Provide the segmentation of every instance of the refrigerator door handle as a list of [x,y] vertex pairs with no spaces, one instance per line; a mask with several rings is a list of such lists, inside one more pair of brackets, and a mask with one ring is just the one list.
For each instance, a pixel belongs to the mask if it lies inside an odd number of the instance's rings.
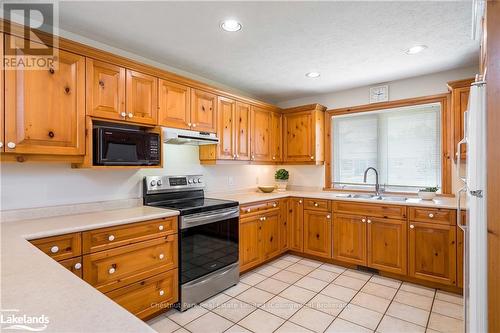
[[465,186],[459,190],[457,194],[458,198],[457,203],[457,225],[462,231],[466,232],[467,227],[466,225],[462,223],[461,214],[461,194],[467,192],[467,187]]

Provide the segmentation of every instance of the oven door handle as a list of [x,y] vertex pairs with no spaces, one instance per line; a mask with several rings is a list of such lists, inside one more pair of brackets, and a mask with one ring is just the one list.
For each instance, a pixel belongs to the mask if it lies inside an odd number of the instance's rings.
[[215,222],[220,221],[226,219],[235,218],[239,217],[239,207],[235,207],[235,208],[219,211],[213,213],[207,214],[198,214],[191,216],[181,216],[181,229],[184,229],[197,226]]

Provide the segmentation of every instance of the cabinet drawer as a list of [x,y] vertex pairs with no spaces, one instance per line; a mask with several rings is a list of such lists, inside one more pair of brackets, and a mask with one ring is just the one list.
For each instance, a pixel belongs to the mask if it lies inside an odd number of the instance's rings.
[[82,256],[78,256],[80,257],[77,257],[60,261],[59,263],[66,268],[79,277],[82,278],[83,267],[82,260]]
[[106,293],[106,295],[131,313],[142,319],[150,316],[155,313],[166,309],[172,304],[178,302],[178,270],[174,269],[167,272],[159,274],[154,276],[134,283],[125,287]]
[[456,210],[433,208],[423,208],[409,207],[409,218],[411,221],[436,223],[454,225],[456,224]]
[[165,236],[170,234],[177,233],[177,217],[168,217],[166,218],[158,219],[113,227],[97,229],[88,231],[82,233],[83,253],[91,253],[109,249],[142,241]]
[[263,212],[267,210],[276,209],[280,207],[280,201],[278,200],[272,200],[270,201],[248,204],[240,207],[240,215],[244,216],[245,215],[249,215],[254,214],[258,212]]
[[325,211],[329,211],[330,209],[330,202],[329,200],[317,199],[304,199],[304,209],[314,210]]
[[30,241],[30,242],[42,251],[54,259],[58,261],[62,260],[67,259],[81,255],[81,233],[72,233],[68,234],[38,239]]
[[361,203],[342,201],[333,201],[333,211],[337,213],[355,214],[373,217],[391,218],[400,219],[406,219],[406,207],[404,206],[391,205],[381,204]]
[[102,292],[106,292],[154,275],[177,267],[178,255],[177,235],[176,234],[113,249],[85,255],[83,256],[84,269],[83,276],[85,281],[92,285]]

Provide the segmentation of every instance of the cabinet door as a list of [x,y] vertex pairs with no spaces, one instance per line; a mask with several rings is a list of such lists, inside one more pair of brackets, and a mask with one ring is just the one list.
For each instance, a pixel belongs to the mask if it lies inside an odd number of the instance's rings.
[[[457,226],[457,286],[462,288],[464,281],[464,239],[465,235],[462,229]],[[460,212],[461,216],[461,224],[467,224],[467,217],[466,212],[467,211],[463,210]]]
[[270,111],[255,107],[252,107],[251,120],[251,140],[252,144],[251,151],[251,160],[258,161],[272,161],[271,152],[271,113]]
[[347,262],[366,266],[367,262],[366,231],[366,217],[358,216],[354,215],[334,214],[333,233],[333,258]]
[[288,199],[281,199],[280,202],[280,218],[281,222],[280,231],[280,235],[281,251],[283,252],[287,250],[288,248]]
[[135,71],[130,70],[126,70],[126,107],[127,119],[134,122],[150,124],[157,124],[158,117],[157,100],[157,89],[158,82],[157,78],[152,76]]
[[223,97],[218,96],[218,125],[217,134],[220,140],[218,146],[217,158],[224,160],[231,160],[236,159],[235,144],[235,130],[234,119],[236,107],[236,101]]
[[[4,150],[4,92],[4,75],[3,60],[2,61],[0,65],[0,93],[0,107],[0,152],[1,154]],[[4,36],[2,32],[0,35],[0,55],[3,59],[4,53],[3,48]]]
[[407,272],[407,225],[406,220],[397,220],[382,218],[377,218],[367,217],[368,248],[368,266],[380,270],[405,275]]
[[274,213],[263,217],[265,219],[261,222],[262,226],[262,235],[261,233],[263,256],[263,261],[274,257],[280,254],[281,250],[280,243],[280,228],[281,230],[279,215],[279,210]]
[[237,158],[239,160],[250,160],[250,113],[250,105],[245,103],[237,102],[236,105],[236,110],[234,119],[235,123],[235,134],[236,142],[235,146]]
[[409,232],[409,276],[440,283],[452,285],[456,283],[456,226],[432,224],[433,223],[423,223],[410,221]]
[[314,153],[315,149],[314,132],[314,112],[301,112],[284,114],[284,127],[286,131],[284,150],[284,161],[299,162],[313,161],[315,158]]
[[125,68],[114,65],[89,58],[86,58],[86,64],[87,104],[87,114],[98,117],[117,120],[125,118]]
[[282,162],[282,115],[276,112],[272,112],[271,119],[271,136],[272,158],[273,162]]
[[294,251],[303,252],[303,199],[299,198],[290,198],[288,202],[288,230],[289,234],[288,241],[288,245],[289,249]]
[[158,111],[159,124],[163,126],[184,129],[190,129],[191,120],[190,113],[190,88],[186,86],[160,79],[159,82]]
[[261,251],[260,246],[261,242],[260,237],[261,224],[258,216],[247,218],[240,220],[239,231],[239,257],[240,271],[245,271],[257,265],[261,262]]
[[303,252],[314,255],[327,258],[331,258],[332,242],[332,238],[331,213],[311,210],[304,210],[304,248]]
[[216,133],[217,115],[217,96],[213,94],[204,91],[193,89],[191,89],[191,115],[192,129],[198,131]]
[[[48,70],[32,70],[14,69],[5,71],[5,132],[6,152],[60,155],[83,155],[85,151],[85,57],[68,52],[59,49],[57,59],[58,63],[56,67]],[[12,42],[22,47],[24,40],[16,37],[6,37],[6,43]]]

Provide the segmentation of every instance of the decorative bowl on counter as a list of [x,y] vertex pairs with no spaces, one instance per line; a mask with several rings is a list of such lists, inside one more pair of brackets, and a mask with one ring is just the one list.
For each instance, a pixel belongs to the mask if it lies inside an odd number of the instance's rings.
[[436,192],[424,191],[419,191],[418,194],[419,198],[423,200],[433,200],[436,195]]
[[258,186],[258,189],[263,192],[266,193],[270,193],[274,191],[275,190],[275,186],[273,185],[269,185],[271,186]]

